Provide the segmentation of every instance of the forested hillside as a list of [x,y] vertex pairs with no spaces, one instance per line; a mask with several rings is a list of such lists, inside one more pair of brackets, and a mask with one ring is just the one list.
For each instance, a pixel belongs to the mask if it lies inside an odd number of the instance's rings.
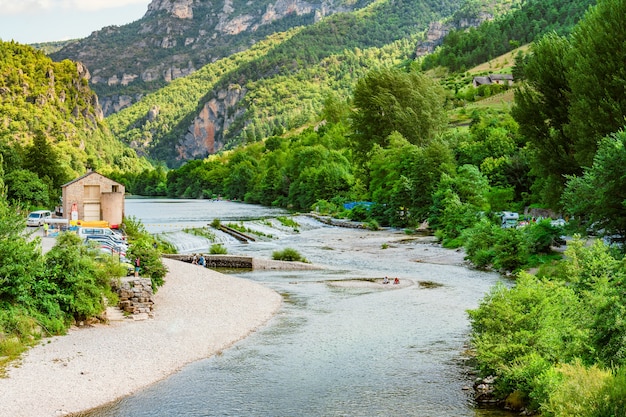
[[253,2],[189,0],[152,0],[143,18],[126,25],[107,27],[95,32],[91,36],[71,43],[51,55],[55,60],[70,59],[83,62],[93,74],[92,86],[99,96],[106,116],[127,106],[146,94],[159,89],[174,79],[186,76],[212,62],[245,50],[271,34],[286,31],[294,27],[310,25],[324,17],[339,12],[350,12],[364,7],[375,0],[359,0],[355,1],[331,0],[323,2],[257,0]]
[[[456,1],[404,0],[400,1],[381,1],[358,12],[333,15],[314,25],[291,30],[286,40],[282,34],[261,43],[275,43],[259,56],[246,57],[248,52],[237,54],[245,63],[224,59],[205,67],[202,72],[214,72],[213,67],[228,68],[219,77],[201,86],[190,97],[176,92],[178,84],[174,83],[158,93],[161,98],[148,96],[132,108],[110,117],[111,128],[126,142],[156,158],[175,166],[186,160],[201,157],[221,149],[226,145],[231,147],[249,140],[258,140],[269,135],[304,125],[315,118],[325,97],[333,90],[339,97],[345,97],[365,68],[398,64],[402,60],[410,60],[416,42],[429,23],[452,13],[458,5]],[[175,107],[176,116],[166,111],[169,107]],[[198,80],[201,75],[193,74],[189,79]],[[255,47],[249,53],[256,54],[259,49]],[[190,111],[182,112],[181,105]],[[178,99],[176,106],[169,105]],[[285,39],[276,43],[275,39]]]
[[525,44],[536,40],[547,33],[554,32],[560,35],[564,35],[570,33],[575,24],[580,20],[590,5],[596,4],[596,0],[530,0],[522,2],[513,8],[510,13],[503,14],[490,21],[485,22],[477,28],[454,30],[446,36],[442,46],[434,53],[424,58],[423,69],[430,69],[440,65],[446,67],[453,71],[464,71],[474,66],[487,61]]
[[129,149],[113,137],[105,126],[96,95],[88,87],[88,72],[81,64],[69,61],[55,62],[41,52],[30,47],[11,42],[0,42],[0,153],[10,200],[28,202],[38,206],[46,207],[57,202],[61,184],[84,173],[87,168],[109,170],[112,165],[128,171],[141,170],[149,165],[140,162],[133,150]]

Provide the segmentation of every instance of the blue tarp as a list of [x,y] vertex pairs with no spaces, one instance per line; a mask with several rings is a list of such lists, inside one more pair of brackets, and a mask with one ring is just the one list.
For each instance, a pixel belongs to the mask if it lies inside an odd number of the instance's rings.
[[360,202],[352,202],[346,203],[343,205],[344,209],[349,210],[350,210],[357,206],[364,206],[369,209],[374,203],[372,202],[362,201],[358,201]]

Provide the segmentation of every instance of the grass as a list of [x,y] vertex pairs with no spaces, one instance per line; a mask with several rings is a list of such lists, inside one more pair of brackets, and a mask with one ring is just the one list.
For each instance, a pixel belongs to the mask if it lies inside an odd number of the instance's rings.
[[276,218],[283,226],[294,228],[292,229],[298,233],[300,225],[296,222],[296,221],[291,218],[289,218],[284,216],[280,216]]
[[210,254],[227,254],[227,248],[225,247],[221,244],[212,244],[210,248]]
[[292,248],[286,248],[281,251],[273,251],[272,257],[274,260],[289,261],[308,262],[308,260],[301,255],[298,251]]
[[249,228],[243,225],[243,223],[239,224],[233,223],[228,223],[226,226],[238,231],[244,233],[254,234],[258,236],[270,238],[274,238],[272,234],[267,234],[263,232]]
[[21,354],[27,350],[33,343],[29,344],[22,341],[16,336],[12,337],[8,337],[0,341],[0,377],[6,377],[6,369],[9,363],[11,363],[20,358]]
[[206,238],[211,241],[215,241],[216,238],[215,233],[210,230],[206,228],[202,227],[203,228],[189,228],[183,229],[183,232],[197,236],[205,237]]

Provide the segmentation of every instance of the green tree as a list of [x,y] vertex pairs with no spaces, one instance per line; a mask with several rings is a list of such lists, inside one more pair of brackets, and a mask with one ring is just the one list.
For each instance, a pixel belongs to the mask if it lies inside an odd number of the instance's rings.
[[414,72],[408,73],[395,69],[372,70],[357,82],[354,92],[353,104],[356,109],[352,114],[353,138],[353,146],[358,155],[363,159],[376,144],[384,148],[388,146],[389,135],[395,130],[411,143],[417,145],[425,145],[437,135],[445,125],[446,119],[443,104],[443,89],[429,77],[423,74]]
[[570,66],[568,73],[569,84],[572,92],[570,112],[569,135],[574,139],[577,160],[581,166],[588,167],[592,164],[599,140],[609,134],[614,133],[624,125],[626,110],[626,51],[626,31],[623,18],[626,14],[626,0],[600,0],[596,6],[592,7],[572,33],[573,52],[568,62]]
[[565,182],[564,175],[580,173],[580,166],[576,160],[574,143],[566,131],[569,120],[569,111],[571,91],[567,77],[568,57],[571,52],[571,45],[567,39],[551,34],[534,43],[530,53],[522,63],[516,64],[522,66],[525,78],[515,92],[515,104],[511,113],[519,125],[520,131],[528,140],[532,150],[532,172],[543,180],[541,192],[545,202],[554,207],[558,206],[558,200]]
[[57,298],[62,310],[70,317],[78,321],[95,316],[106,309],[106,297],[111,295],[110,276],[102,272],[95,260],[93,250],[86,246],[76,234],[68,232],[59,234],[55,245],[46,255],[45,259],[46,271],[45,276],[47,281],[57,287]]
[[32,171],[21,169],[13,171],[6,175],[5,180],[7,187],[7,198],[15,204],[25,204],[34,207],[49,207],[50,203],[48,190],[48,186]]
[[601,140],[598,150],[594,158],[593,165],[585,171],[583,175],[579,177],[570,176],[563,196],[563,204],[567,213],[581,220],[586,225],[605,235],[617,235],[622,237],[626,236],[626,212],[624,208],[626,201],[626,178],[623,174],[626,163],[626,132],[622,130]]

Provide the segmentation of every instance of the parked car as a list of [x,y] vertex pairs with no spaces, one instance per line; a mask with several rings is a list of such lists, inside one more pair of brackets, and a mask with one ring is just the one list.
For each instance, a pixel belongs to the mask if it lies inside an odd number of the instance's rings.
[[112,236],[121,240],[126,240],[125,236],[119,231],[108,228],[102,227],[78,227],[78,235],[82,238],[88,235],[101,235]]
[[47,210],[40,210],[38,211],[34,211],[29,214],[26,221],[26,225],[30,227],[38,226],[42,226],[44,224],[45,220],[51,218],[51,211]]
[[86,243],[93,243],[102,247],[108,248],[117,253],[124,254],[128,251],[128,246],[124,244],[119,244],[103,237],[87,236],[85,240]]
[[86,235],[82,237],[85,239],[99,240],[121,246],[127,248],[129,243],[115,236],[109,235]]

